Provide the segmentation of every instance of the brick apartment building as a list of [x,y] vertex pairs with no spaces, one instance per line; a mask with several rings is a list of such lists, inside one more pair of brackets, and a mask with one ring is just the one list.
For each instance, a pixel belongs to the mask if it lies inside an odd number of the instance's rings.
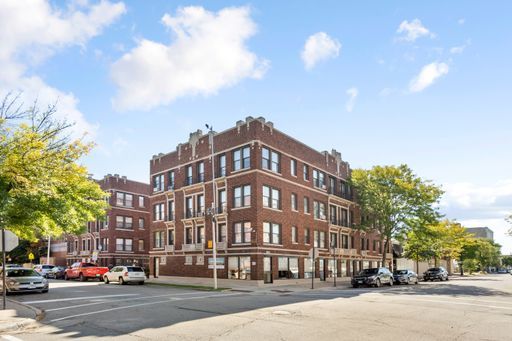
[[66,261],[68,265],[78,261],[91,261],[97,257],[97,263],[102,266],[126,265],[137,264],[147,267],[149,260],[149,242],[150,204],[149,200],[150,188],[148,184],[130,180],[123,176],[108,174],[98,182],[102,189],[110,193],[109,202],[110,207],[105,219],[87,223],[87,231],[79,236],[67,236],[67,252]]
[[[382,253],[378,236],[351,229],[360,219],[359,206],[353,201],[353,194],[347,180],[350,176],[350,168],[338,152],[319,152],[277,130],[263,118],[248,117],[245,121],[238,121],[234,127],[219,133],[213,133],[213,144],[215,177],[215,207],[213,203],[212,154],[211,134],[203,134],[200,130],[191,134],[188,142],[180,144],[172,153],[155,155],[150,162],[151,184],[151,223],[150,268],[153,275],[213,277],[212,241],[213,219],[216,219],[218,278],[262,280],[266,283],[281,279],[310,278],[312,274],[312,264],[308,252],[314,246],[320,251],[315,266],[315,277],[348,276],[360,269],[379,265]],[[386,253],[390,260],[393,255]]]

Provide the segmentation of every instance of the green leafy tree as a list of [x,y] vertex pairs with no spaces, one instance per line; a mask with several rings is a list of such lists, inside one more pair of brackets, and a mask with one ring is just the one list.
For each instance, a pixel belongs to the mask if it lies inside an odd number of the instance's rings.
[[[428,181],[420,178],[406,165],[398,166],[374,166],[371,170],[357,169],[352,172],[351,182],[356,192],[358,201],[361,207],[362,217],[360,228],[364,230],[375,230],[379,232],[381,237],[381,242],[385,239],[384,250],[388,250],[389,244],[393,238],[403,237],[419,221],[425,224],[436,222],[439,216],[435,206],[443,192],[440,188]],[[386,259],[386,253],[383,252],[382,260],[384,265]]]
[[463,249],[461,256],[462,260],[471,259],[476,261],[478,265],[480,270],[482,271],[489,267],[496,266],[500,265],[501,250],[501,245],[498,244],[491,240],[485,239],[475,238],[473,243],[466,245]]
[[446,259],[450,261],[451,259],[460,260],[460,256],[465,245],[472,243],[473,238],[472,235],[467,232],[465,228],[455,221],[445,220],[433,225],[429,226],[429,228],[435,236],[434,249],[435,250],[434,255],[437,259]]
[[405,237],[402,241],[404,245],[404,257],[415,260],[416,264],[416,271],[419,272],[419,262],[421,261],[430,259],[434,257],[433,251],[431,247],[435,237],[432,232],[428,229],[419,226],[417,227],[412,227],[412,229],[406,233]]
[[504,266],[508,266],[512,267],[512,256],[503,256],[502,259],[502,265]]
[[55,119],[56,106],[52,106],[41,112],[36,105],[24,110],[23,105],[19,103],[18,98],[7,95],[0,105],[0,223],[24,239],[34,240],[41,236],[51,235],[58,236],[65,232],[72,233],[79,233],[87,222],[103,216],[107,207],[105,199],[107,195],[89,176],[86,168],[77,162],[90,151],[92,144],[86,144],[80,140],[71,140],[69,133],[70,125]]
[[469,274],[471,274],[477,270],[478,270],[479,266],[477,260],[475,259],[465,259],[462,263],[463,268],[469,272]]

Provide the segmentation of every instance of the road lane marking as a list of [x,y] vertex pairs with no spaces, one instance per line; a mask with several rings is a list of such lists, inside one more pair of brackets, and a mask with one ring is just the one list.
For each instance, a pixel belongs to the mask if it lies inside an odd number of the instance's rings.
[[482,307],[487,308],[494,308],[501,309],[512,310],[512,307],[508,307],[496,306],[479,304],[463,302],[446,301],[438,300],[437,300],[416,299],[414,300],[416,301],[428,302],[439,303],[450,304],[461,305],[465,305]]
[[130,308],[143,306],[160,304],[167,303],[174,301],[180,301],[207,298],[225,297],[230,296],[239,296],[243,294],[237,293],[232,294],[210,295],[206,296],[202,296],[187,298],[171,298],[165,301],[151,302],[142,303],[133,305],[111,308],[98,311],[91,312],[72,315],[50,320],[49,322],[56,322],[69,319],[96,314],[118,310]]
[[11,335],[1,335],[2,339],[10,341],[22,341],[22,339],[20,339]]
[[79,300],[88,300],[98,298],[113,297],[117,297],[124,296],[122,297],[131,296],[140,296],[140,294],[120,294],[116,295],[111,295],[95,296],[81,297],[71,298],[53,299],[47,300],[27,301],[21,301],[21,302],[26,304],[45,303],[62,302],[66,301]]
[[69,306],[50,309],[45,309],[45,312],[49,312],[63,310],[71,309],[88,306],[96,305],[106,303],[111,303],[137,300],[146,299],[165,297],[169,297],[176,296],[197,294],[197,292],[192,292],[190,293],[186,293],[170,294],[151,296],[146,296],[133,298],[133,297],[125,299],[115,300],[103,300],[100,302],[96,302],[78,305]]

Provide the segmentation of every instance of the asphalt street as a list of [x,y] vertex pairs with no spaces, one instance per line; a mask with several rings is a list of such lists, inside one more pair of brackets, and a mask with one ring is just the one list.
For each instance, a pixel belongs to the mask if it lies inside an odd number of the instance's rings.
[[123,285],[94,282],[52,281],[49,294],[16,295],[11,298],[44,310],[46,315],[37,327],[1,336],[4,340],[58,340],[73,339],[162,340],[375,340],[512,340],[512,275],[489,275],[478,277],[453,279],[448,282],[428,282],[417,285],[376,288],[328,288],[290,292],[285,290],[245,292],[226,291],[222,292],[193,291],[153,285]]

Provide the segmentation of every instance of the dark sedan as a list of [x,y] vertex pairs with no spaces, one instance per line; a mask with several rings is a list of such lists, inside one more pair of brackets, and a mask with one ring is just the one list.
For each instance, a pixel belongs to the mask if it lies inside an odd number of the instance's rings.
[[417,274],[413,271],[409,270],[396,270],[393,272],[393,276],[395,284],[418,284],[418,278]]
[[379,287],[383,284],[387,284],[392,287],[393,283],[393,276],[391,272],[386,268],[382,267],[383,268],[375,268],[365,269],[361,271],[358,275],[352,278],[351,283],[354,288],[365,285]]
[[444,281],[444,280],[448,281],[448,274],[447,270],[443,267],[434,267],[436,268],[431,268],[424,272],[424,281],[433,281],[437,279],[441,280],[439,281]]

